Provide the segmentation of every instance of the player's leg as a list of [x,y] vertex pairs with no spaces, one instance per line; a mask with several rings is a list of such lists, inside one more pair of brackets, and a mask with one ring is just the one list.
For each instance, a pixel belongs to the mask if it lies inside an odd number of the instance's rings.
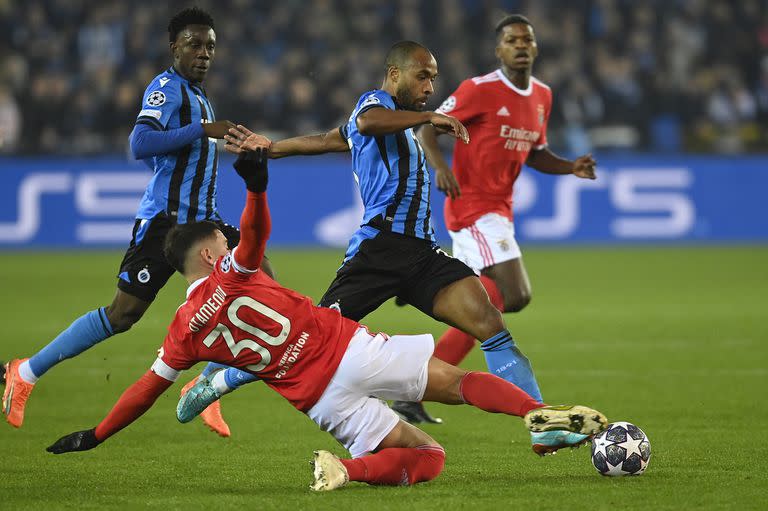
[[62,361],[76,356],[115,334],[126,331],[141,318],[151,304],[159,290],[163,287],[174,271],[167,263],[162,253],[162,243],[170,224],[163,216],[150,220],[137,220],[133,233],[133,238],[122,262],[118,276],[118,289],[110,305],[90,311],[78,318],[41,350],[26,360],[11,360],[8,364],[7,384],[3,397],[3,411],[8,422],[15,427],[20,427],[23,422],[25,406],[34,385],[47,371]]
[[325,451],[316,451],[313,461],[314,480],[311,489],[318,491],[327,491],[343,485],[345,481],[364,482],[373,485],[394,485],[398,486],[409,485],[433,480],[443,471],[445,460],[445,452],[441,445],[420,429],[400,419],[395,426],[371,454],[353,458],[340,459]]
[[519,312],[529,304],[532,298],[532,293],[530,281],[523,260],[522,256],[486,268],[482,270],[482,275],[490,278],[497,286],[503,298],[503,312]]
[[429,362],[427,386],[422,399],[426,401],[434,401],[446,404],[468,404],[491,413],[502,413],[524,418],[526,425],[531,432],[533,450],[540,455],[548,454],[565,447],[576,447],[588,441],[591,436],[607,427],[607,420],[603,414],[585,406],[546,406],[534,399],[517,386],[492,374],[481,372],[467,372],[433,357]]
[[481,346],[490,372],[516,384],[537,400],[542,401],[541,394],[530,363],[520,350],[504,324],[500,313],[491,303],[478,277],[466,277],[446,286],[435,295],[433,310],[435,317],[481,340]]
[[433,317],[459,329],[480,341],[490,372],[516,384],[533,397],[541,402],[541,395],[529,361],[521,352],[504,324],[500,312],[491,302],[480,280],[468,266],[438,249],[424,254],[423,264],[416,268],[411,280],[412,284],[407,299],[412,305]]
[[444,459],[442,448],[427,434],[415,427],[403,422],[381,399],[402,398],[412,400],[420,400],[427,383],[427,365],[434,346],[432,335],[386,337],[382,334],[372,335],[362,327],[350,341],[346,353],[320,399],[306,414],[322,428],[332,434],[351,454],[353,460],[341,460],[327,453],[315,457],[315,481],[312,488],[318,490],[334,489],[348,480],[366,482],[370,484],[412,484],[433,479],[442,471]]
[[[530,282],[523,263],[521,251],[515,237],[514,224],[507,218],[492,212],[480,218],[472,225],[458,231],[448,231],[452,239],[453,256],[466,264],[477,273],[493,305],[502,312],[519,312],[530,302],[531,296]],[[475,345],[474,339],[469,335],[456,328],[449,328],[438,341],[435,353],[436,357],[453,365],[459,365]]]
[[345,485],[348,481],[363,482],[373,485],[410,485],[435,479],[443,471],[445,460],[445,450],[424,431],[400,419],[394,427],[371,454],[350,458],[339,458],[327,451],[315,451],[312,462],[314,480],[310,487],[314,491],[329,491]]
[[[452,365],[459,365],[475,346],[476,340],[473,336],[454,327],[449,327],[437,342],[435,350],[435,357]],[[480,275],[479,279],[491,302],[498,310],[502,311],[504,306],[504,300],[498,287],[494,281],[489,277],[484,275]]]
[[231,436],[231,431],[222,414],[220,400],[223,395],[232,392],[244,385],[259,380],[254,375],[225,365],[214,363],[209,363],[201,375],[188,382],[181,390],[179,403],[177,405],[177,417],[180,422],[185,423],[190,421],[199,415],[204,424],[212,431],[223,437]]

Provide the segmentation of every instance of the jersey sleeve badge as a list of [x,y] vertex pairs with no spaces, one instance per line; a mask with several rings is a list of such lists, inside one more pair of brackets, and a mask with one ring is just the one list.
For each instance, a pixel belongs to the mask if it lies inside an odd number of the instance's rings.
[[456,106],[457,101],[455,96],[452,95],[447,98],[444,101],[437,110],[442,113],[447,113],[452,111]]
[[381,103],[380,99],[374,94],[371,94],[361,103],[360,108],[363,108],[367,106],[379,104]]
[[147,96],[146,103],[149,106],[157,107],[163,105],[166,101],[166,95],[161,91],[157,90],[152,92]]

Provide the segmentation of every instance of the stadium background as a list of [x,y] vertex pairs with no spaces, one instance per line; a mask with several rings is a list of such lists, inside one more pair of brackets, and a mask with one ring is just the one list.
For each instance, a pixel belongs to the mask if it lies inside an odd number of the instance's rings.
[[[196,2],[212,11],[219,45],[206,87],[219,119],[231,119],[276,138],[327,129],[344,122],[359,94],[380,84],[384,51],[401,37],[422,41],[435,52],[441,69],[433,109],[462,79],[494,69],[492,27],[503,12],[524,12],[534,23],[541,53],[533,74],[553,86],[554,100],[549,136],[553,150],[572,156],[592,150],[599,164],[595,183],[523,172],[516,200],[517,228],[534,288],[534,301],[522,314],[505,316],[511,330],[534,363],[547,398],[555,402],[583,399],[614,418],[635,421],[650,437],[655,453],[647,475],[632,481],[605,481],[594,473],[584,449],[540,462],[531,456],[524,433],[507,419],[449,407],[432,407],[447,423],[426,429],[449,450],[446,471],[436,482],[413,489],[350,488],[321,500],[303,492],[311,449],[339,447],[262,387],[234,394],[224,405],[235,435],[224,443],[197,424],[181,427],[172,419],[176,396],[169,392],[141,421],[92,453],[52,459],[42,448],[64,433],[96,424],[123,389],[147,368],[184,290],[182,280],[174,277],[144,319],[131,330],[52,370],[33,393],[23,430],[0,427],[0,508],[191,508],[258,504],[267,509],[336,508],[362,504],[371,509],[414,508],[530,506],[530,498],[546,498],[536,507],[589,509],[760,508],[768,470],[766,449],[753,432],[768,427],[766,317],[768,213],[763,191],[768,187],[768,3],[756,0],[626,1],[313,1],[251,2],[243,1]],[[145,85],[168,64],[166,23],[183,2],[0,1],[0,321],[0,358],[31,354],[84,311],[107,303],[148,170],[127,157],[127,142]],[[342,256],[342,246],[360,214],[346,156],[278,160],[272,167],[269,196],[275,223],[270,253],[283,283],[319,299]],[[440,335],[444,327],[412,310],[387,304],[365,320],[375,330]],[[219,202],[225,219],[237,220],[243,189],[223,158]],[[441,195],[433,189],[436,228],[445,242]],[[474,351],[465,367],[483,369],[482,356]]]

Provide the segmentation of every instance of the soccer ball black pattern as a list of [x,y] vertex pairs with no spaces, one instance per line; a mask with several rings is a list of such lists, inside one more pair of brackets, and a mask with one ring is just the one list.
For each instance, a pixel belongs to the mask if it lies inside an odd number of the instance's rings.
[[626,422],[609,423],[608,428],[593,438],[591,450],[593,466],[603,475],[608,476],[633,475],[640,475],[646,470],[651,456],[651,449],[649,440],[642,430],[633,424]]

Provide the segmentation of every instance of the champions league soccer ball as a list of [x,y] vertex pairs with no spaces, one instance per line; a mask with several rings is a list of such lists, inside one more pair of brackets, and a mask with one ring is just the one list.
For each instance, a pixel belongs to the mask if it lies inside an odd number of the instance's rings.
[[633,424],[626,422],[617,422],[608,424],[608,428],[593,438],[591,450],[593,466],[604,476],[641,475],[647,467],[651,456],[650,442],[642,430]]

